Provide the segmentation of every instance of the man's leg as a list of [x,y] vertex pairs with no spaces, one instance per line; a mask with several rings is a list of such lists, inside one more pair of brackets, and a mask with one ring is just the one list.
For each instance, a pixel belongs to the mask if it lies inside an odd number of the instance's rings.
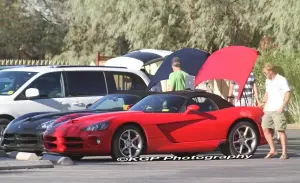
[[273,140],[277,142],[279,144],[280,144],[280,140],[279,133],[276,131],[275,130]]
[[277,142],[279,145],[280,141],[280,134],[277,130]]
[[287,153],[287,137],[285,132],[287,127],[287,123],[286,116],[285,112],[279,113],[281,114],[276,113],[273,115],[274,125],[275,123],[275,128],[278,132],[278,133],[280,140],[282,148],[282,154],[281,158],[283,159],[287,159],[288,158]]
[[276,148],[276,147],[273,140],[274,132],[274,123],[272,117],[272,112],[265,112],[265,113],[262,119],[262,126],[264,133],[265,138],[267,141],[270,147],[270,151],[266,157],[264,158],[270,158],[276,155],[277,155]]

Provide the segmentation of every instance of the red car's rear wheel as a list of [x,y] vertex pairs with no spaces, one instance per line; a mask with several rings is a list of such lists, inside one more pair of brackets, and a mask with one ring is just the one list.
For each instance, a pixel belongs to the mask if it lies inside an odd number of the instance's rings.
[[129,157],[127,158],[134,157],[139,157],[142,153],[145,147],[145,138],[143,133],[140,128],[134,125],[126,125],[117,130],[117,131],[113,138],[112,143],[112,155],[113,159],[116,159],[120,157]]
[[234,125],[232,129],[230,130],[228,140],[228,144],[227,146],[223,146],[223,148],[221,152],[226,155],[230,154],[231,155],[235,155],[235,156],[239,154],[242,155],[252,155],[256,152],[259,142],[259,135],[258,131],[256,127],[253,123],[247,121],[243,121]]

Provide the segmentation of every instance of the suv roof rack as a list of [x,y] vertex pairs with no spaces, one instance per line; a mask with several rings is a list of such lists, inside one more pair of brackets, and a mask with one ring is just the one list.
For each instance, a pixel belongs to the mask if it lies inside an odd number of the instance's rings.
[[72,68],[76,67],[74,68],[79,67],[89,67],[87,68],[91,67],[106,68],[126,68],[127,70],[127,67],[123,67],[111,66],[93,66],[79,65],[72,66],[70,65],[54,65],[49,67],[54,68]]

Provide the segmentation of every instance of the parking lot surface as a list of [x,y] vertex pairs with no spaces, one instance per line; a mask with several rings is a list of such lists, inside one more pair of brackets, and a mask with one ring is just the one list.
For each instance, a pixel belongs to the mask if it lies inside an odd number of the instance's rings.
[[[259,148],[256,154],[253,158],[246,160],[214,160],[208,161],[199,160],[193,161],[166,161],[144,162],[113,162],[107,157],[100,157],[86,158],[72,166],[56,166],[55,168],[45,169],[18,170],[14,171],[0,171],[0,181],[6,183],[13,183],[17,182],[28,183],[80,183],[97,183],[101,182],[110,183],[130,183],[134,182],[153,183],[171,183],[184,182],[188,183],[201,182],[222,183],[220,182],[237,183],[281,182],[299,183],[300,177],[300,130],[288,130],[289,146],[289,153],[291,158],[287,160],[279,160],[280,154],[276,158],[268,160],[262,159],[268,151],[268,146],[263,146]],[[209,153],[209,155],[216,155],[220,153],[216,152],[214,153]]]

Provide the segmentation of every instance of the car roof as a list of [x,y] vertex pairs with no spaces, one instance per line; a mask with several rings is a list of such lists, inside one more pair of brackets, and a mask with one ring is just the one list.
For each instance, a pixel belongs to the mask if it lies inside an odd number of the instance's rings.
[[3,70],[4,72],[11,71],[17,71],[34,72],[45,73],[57,71],[93,71],[91,70],[98,71],[98,70],[105,71],[115,71],[126,72],[137,73],[142,71],[128,69],[124,67],[118,67],[100,66],[34,66],[32,67],[21,67],[11,68]]
[[199,94],[208,96],[213,95],[214,95],[214,94],[206,92],[205,90],[200,90],[197,89],[193,90],[188,90],[174,91],[160,92],[157,94],[163,94],[178,95],[186,97],[194,97],[199,95]]
[[146,96],[158,93],[163,93],[161,92],[150,91],[140,90],[125,90],[123,91],[119,91],[111,94],[128,94],[135,95],[141,97],[146,97]]
[[186,90],[178,91],[160,92],[156,94],[172,95],[176,95],[188,98],[191,98],[201,96],[208,98],[212,100],[217,104],[220,109],[223,108],[233,107],[234,105],[229,102],[228,101],[224,99],[220,96],[219,95],[207,92],[204,90],[194,89],[196,90]]
[[0,70],[9,69],[19,68],[30,67],[34,67],[30,65],[2,65],[4,66],[0,66]]

